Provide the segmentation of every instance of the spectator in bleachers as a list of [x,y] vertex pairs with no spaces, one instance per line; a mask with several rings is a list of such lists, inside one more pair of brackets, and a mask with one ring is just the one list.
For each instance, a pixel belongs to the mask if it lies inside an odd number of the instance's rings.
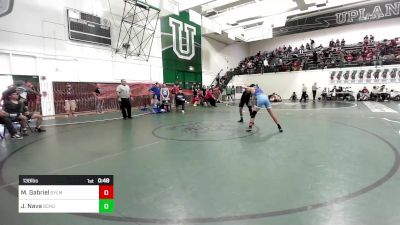
[[368,36],[367,34],[364,38],[363,44],[364,44],[368,45],[369,42],[368,39],[369,41]]
[[374,66],[378,66],[376,65],[382,66],[383,64],[383,62],[385,54],[385,50],[383,49],[381,49],[378,53],[377,58],[374,64]]
[[362,52],[367,52],[368,50],[368,45],[364,44],[362,47]]
[[335,44],[334,39],[330,39],[332,40],[329,42],[329,46],[332,50],[335,46]]
[[351,52],[349,52],[346,57],[346,59],[349,65],[350,64],[351,64],[353,60],[353,56],[352,56]]
[[358,66],[362,66],[364,63],[364,59],[362,55],[360,54],[357,58],[357,62]]
[[374,44],[374,39],[376,38],[372,35],[370,35],[369,42],[370,44]]
[[315,47],[315,41],[312,39],[310,39],[310,45],[311,49],[314,49]]
[[385,56],[386,58],[385,57],[385,61],[387,64],[391,64],[395,61],[396,57],[392,52]]
[[336,59],[332,52],[330,52],[328,58],[329,56],[330,63],[330,67],[334,67],[336,64]]
[[389,44],[389,48],[390,46],[392,48],[397,46],[397,41],[395,39],[391,39]]
[[282,58],[277,58],[277,63],[276,64],[279,72],[282,71],[283,62]]
[[317,65],[318,59],[318,55],[316,51],[314,51],[312,55],[312,58],[314,65]]
[[298,59],[294,59],[292,65],[292,70],[295,71],[299,71],[300,69],[300,61]]
[[[296,59],[300,64],[300,69],[304,70],[309,69],[325,68],[329,67],[333,68],[347,66],[355,66],[350,62],[357,62],[357,65],[371,65],[374,61],[374,65],[391,64],[397,62],[399,52],[396,48],[398,39],[385,39],[382,43],[376,42],[375,48],[371,48],[369,44],[371,36],[367,37],[367,43],[361,42],[362,45],[356,45],[345,47],[345,39],[340,42],[338,38],[335,43],[331,40],[329,47],[325,48],[321,45],[313,49],[317,53],[317,58],[313,51],[309,51],[311,48],[310,43],[306,43],[306,47],[307,51],[305,52],[303,43],[299,48],[295,47],[293,51],[292,46],[287,47],[284,45],[280,46],[274,50],[269,52],[264,51],[262,55],[260,52],[241,61],[238,66],[234,71],[242,74],[246,72],[250,74],[255,73],[276,72],[292,70],[297,70]],[[267,58],[268,65],[267,69],[264,65],[264,59]],[[345,49],[351,49],[352,51],[346,52]],[[311,61],[312,67],[307,66]],[[363,63],[361,63],[361,59],[360,54],[363,59]],[[350,53],[352,56],[348,57]]]
[[[345,43],[346,43],[344,38],[342,38],[341,43],[341,47],[345,47]],[[338,45],[338,47],[339,47],[339,46]]]
[[265,70],[266,71],[269,66],[268,60],[267,57],[265,57],[263,63],[263,68],[262,72],[263,74]]

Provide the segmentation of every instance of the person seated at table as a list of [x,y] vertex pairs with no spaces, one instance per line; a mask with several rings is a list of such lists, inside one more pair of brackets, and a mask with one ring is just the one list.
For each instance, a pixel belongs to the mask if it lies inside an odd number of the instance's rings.
[[381,101],[384,101],[388,99],[390,95],[391,94],[387,93],[387,90],[385,85],[382,85],[380,88],[379,92],[380,92],[379,96]]
[[340,86],[336,89],[337,95],[338,98],[343,98],[344,99],[343,87],[341,86]]
[[327,88],[325,87],[322,92],[321,95],[322,100],[326,100],[327,98]]
[[357,95],[357,99],[360,101],[367,101],[369,98],[369,89],[368,91],[367,87],[364,86],[362,90],[361,89]]
[[390,99],[396,101],[400,101],[400,93],[398,91],[394,91],[393,88],[390,92]]
[[297,101],[298,97],[297,99],[297,95],[296,92],[293,92],[292,96],[290,98],[291,101]]
[[370,100],[374,101],[378,100],[379,96],[379,87],[377,86],[373,86],[373,88],[370,94]]

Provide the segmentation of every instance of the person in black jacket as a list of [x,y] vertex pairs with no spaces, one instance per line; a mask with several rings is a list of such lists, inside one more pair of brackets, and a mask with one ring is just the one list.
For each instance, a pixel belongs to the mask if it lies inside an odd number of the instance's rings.
[[178,106],[181,105],[182,107],[182,113],[184,113],[185,107],[185,105],[186,99],[184,94],[182,88],[180,88],[178,93],[176,95],[175,99],[176,105],[176,109],[178,109]]

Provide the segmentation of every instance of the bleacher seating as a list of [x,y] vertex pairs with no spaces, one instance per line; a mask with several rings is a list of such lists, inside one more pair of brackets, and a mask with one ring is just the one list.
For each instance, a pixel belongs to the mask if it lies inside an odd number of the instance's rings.
[[[367,38],[363,41],[355,44],[334,44],[329,47],[324,47],[321,45],[312,49],[307,50],[308,46],[302,50],[299,47],[294,49],[290,46],[286,47],[279,47],[272,51],[260,52],[253,56],[248,57],[241,61],[237,68],[230,70],[234,75],[264,73],[322,69],[329,68],[335,68],[380,65],[400,64],[400,51],[399,38],[387,39],[380,41],[376,41]],[[265,57],[268,61],[268,66],[263,65]]]

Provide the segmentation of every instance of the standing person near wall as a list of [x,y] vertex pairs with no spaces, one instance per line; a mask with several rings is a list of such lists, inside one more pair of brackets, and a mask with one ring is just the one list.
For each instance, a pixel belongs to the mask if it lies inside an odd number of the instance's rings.
[[160,87],[158,82],[157,82],[148,90],[151,91],[153,94],[153,99],[155,96],[158,100],[159,102],[160,100]]
[[303,85],[302,83],[302,93],[300,101],[301,103],[304,98],[304,102],[306,102],[307,92],[307,88],[304,83]]
[[[232,94],[232,87],[231,86],[227,86],[226,89],[227,102],[229,102],[233,101]],[[228,103],[227,104],[228,106]]]
[[39,111],[40,111],[40,107],[39,106],[41,94],[35,90],[35,88],[32,83],[28,81],[27,83],[26,81],[26,86],[28,89],[33,91],[28,91],[27,95],[26,97],[28,110],[32,112]]
[[152,92],[153,95],[152,96],[151,105],[155,105],[154,101],[156,100],[156,102],[160,102],[161,101],[160,94],[160,87],[158,82],[156,82],[148,91]]
[[313,98],[313,102],[315,102],[316,95],[317,91],[318,88],[319,90],[319,87],[317,87],[317,83],[315,82],[312,87]]
[[175,98],[176,100],[176,96],[179,92],[180,87],[179,84],[174,84],[174,85],[171,91],[172,95],[172,105],[173,107],[176,105]]
[[235,100],[236,90],[234,85],[232,85],[232,90],[233,100]]
[[102,96],[102,91],[99,84],[96,84],[96,88],[93,93],[93,94],[95,97],[95,102],[96,114],[103,114],[103,110],[104,100]]
[[176,86],[178,85],[174,84],[171,90],[171,100],[172,102],[171,103],[173,107],[175,104],[175,99],[177,91],[176,93]]
[[64,94],[65,99],[65,105],[66,117],[76,117],[75,111],[77,107],[76,101],[76,97],[77,97],[74,90],[72,89],[72,85],[68,83],[66,85],[66,90]]
[[118,100],[120,103],[120,108],[122,112],[123,118],[124,119],[132,119],[131,114],[131,106],[130,99],[131,95],[130,88],[125,79],[121,79],[121,84],[117,86],[116,93],[117,91]]

